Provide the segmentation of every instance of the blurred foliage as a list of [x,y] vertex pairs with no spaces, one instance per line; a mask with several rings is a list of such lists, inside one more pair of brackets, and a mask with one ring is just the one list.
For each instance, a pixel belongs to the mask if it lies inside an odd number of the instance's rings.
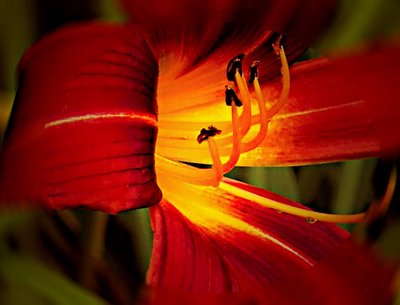
[[[144,276],[148,265],[152,241],[150,225],[146,209],[124,213],[118,216],[102,217],[86,211],[66,211],[57,213],[32,211],[8,211],[0,214],[0,304],[105,304],[106,300],[114,304],[129,304]],[[265,188],[306,204],[319,211],[342,213],[352,213],[362,211],[381,193],[375,179],[385,187],[386,178],[376,171],[382,166],[373,159],[293,168],[237,168],[229,175],[257,186]],[[30,44],[42,35],[66,23],[93,18],[119,22],[127,19],[113,0],[60,1],[42,0],[0,0],[0,131],[4,131],[15,88],[15,70],[20,57]],[[400,0],[343,0],[334,23],[328,32],[310,54],[335,52],[358,46],[362,42],[384,38],[391,39],[400,34]],[[386,217],[371,229],[377,237],[376,247],[386,256],[398,261],[400,257],[400,224],[398,220],[399,209],[393,206]],[[104,235],[98,230],[93,231],[93,225],[97,228],[105,225],[102,221],[108,222]],[[350,231],[355,229],[350,226],[346,226]]]
[[59,273],[52,270],[38,261],[24,256],[7,256],[7,258],[1,261],[0,268],[0,275],[5,283],[2,293],[2,304],[13,305],[18,305],[22,304],[29,305],[45,304],[62,305],[78,304],[93,305],[103,305],[107,304],[104,300],[69,280]]
[[324,36],[317,48],[319,50],[323,52],[335,52],[344,51],[349,48],[353,48],[358,47],[364,43],[378,40],[399,38],[400,30],[400,1],[396,0],[342,0],[336,18],[329,30]]

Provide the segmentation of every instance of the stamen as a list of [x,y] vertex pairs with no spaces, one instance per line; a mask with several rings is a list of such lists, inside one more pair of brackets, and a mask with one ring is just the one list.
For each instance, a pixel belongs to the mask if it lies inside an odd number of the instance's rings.
[[253,83],[257,99],[258,108],[259,108],[260,125],[258,133],[255,137],[255,138],[250,141],[246,143],[242,143],[242,151],[245,152],[252,150],[259,146],[265,138],[267,134],[269,121],[267,119],[267,112],[262,93],[259,82],[258,81],[258,77],[254,77]]
[[[290,74],[288,65],[285,53],[283,47],[280,47],[279,53],[281,61],[282,66],[281,70],[282,76],[282,90],[280,94],[279,98],[276,104],[267,111],[258,79],[258,73],[257,64],[260,62],[254,62],[250,68],[250,75],[255,75],[253,80],[253,84],[256,95],[259,112],[259,118],[260,128],[258,134],[250,142],[242,144],[242,152],[246,152],[251,150],[259,146],[265,138],[267,134],[269,122],[276,113],[284,106],[287,101],[289,93],[290,87]],[[278,40],[280,41],[280,37]]]
[[214,171],[215,180],[212,186],[218,186],[224,174],[232,170],[238,161],[240,154],[240,126],[240,122],[237,111],[237,107],[235,103],[231,103],[232,115],[232,148],[230,156],[227,162],[222,165],[217,145],[212,137],[216,135],[221,133],[221,131],[212,126],[208,127],[208,129],[203,128],[200,133],[197,139],[200,144],[205,140],[207,140],[211,157],[213,162],[212,166],[212,170]]
[[385,192],[382,198],[376,202],[372,203],[368,211],[366,216],[368,224],[372,222],[378,218],[386,212],[392,200],[396,185],[397,181],[397,171],[396,166],[393,166],[393,167],[391,171],[388,184]]
[[198,134],[197,140],[199,144],[206,140],[207,140],[211,137],[213,137],[216,135],[221,134],[221,130],[218,129],[213,126],[209,126],[206,130],[206,128],[202,128],[199,135]]
[[250,85],[253,84],[254,81],[257,76],[258,79],[258,64],[261,62],[259,61],[254,61],[250,67],[249,75],[249,80],[248,82]]
[[232,148],[230,156],[228,161],[224,164],[223,168],[223,172],[226,173],[230,172],[234,167],[237,163],[239,159],[241,151],[241,138],[239,130],[240,130],[240,121],[238,115],[237,108],[235,104],[232,104],[231,108],[232,122]]
[[240,73],[236,72],[235,77],[236,83],[239,89],[239,91],[243,101],[243,110],[242,114],[240,118],[241,137],[245,136],[249,130],[251,126],[251,98],[247,85],[244,75],[240,75]]
[[273,48],[276,55],[279,56],[280,54],[280,50],[283,46],[283,36],[281,33],[277,38],[275,42],[272,45]]
[[[250,68],[250,78],[249,83],[253,84],[259,111],[259,115],[252,117],[251,104],[251,96],[248,88],[246,79],[242,72],[242,66],[241,62],[245,54],[240,54],[228,62],[227,75],[229,81],[234,81],[240,94],[241,98],[240,100],[233,87],[229,85],[225,86],[225,101],[228,106],[231,106],[232,116],[232,130],[228,127],[227,132],[232,134],[232,146],[230,155],[226,163],[222,164],[217,145],[213,138],[216,135],[220,134],[222,131],[212,126],[201,129],[200,133],[197,138],[198,144],[207,141],[211,158],[213,163],[211,169],[200,169],[190,165],[180,164],[178,169],[175,165],[160,157],[156,159],[158,163],[163,163],[162,168],[168,169],[169,172],[183,180],[194,184],[218,186],[224,174],[230,171],[237,163],[242,152],[251,150],[259,146],[266,136],[268,128],[268,124],[274,114],[275,115],[286,102],[290,86],[290,79],[288,66],[283,48],[281,47],[279,52],[282,64],[283,86],[282,91],[277,103],[269,110],[267,111],[258,79],[258,71],[257,66],[259,62],[255,61]],[[255,138],[246,143],[241,143],[241,139],[247,134],[253,124],[260,124],[259,131]],[[237,108],[243,105],[243,110],[239,118],[237,109]],[[223,142],[230,139],[227,138],[222,140]],[[315,217],[310,216],[310,219]]]
[[242,53],[231,59],[228,63],[226,72],[227,78],[230,81],[235,81],[235,75],[237,71],[241,76],[242,74],[242,67],[241,62],[245,56],[246,55]]
[[215,180],[212,186],[217,187],[222,179],[223,177],[223,166],[222,166],[217,146],[213,138],[212,139],[211,137],[207,139],[209,149],[212,160],[213,161],[212,168],[214,170],[215,176]]
[[[227,69],[227,79],[230,81],[234,81],[238,87],[243,103],[243,111],[240,119],[241,123],[241,136],[244,136],[249,130],[251,126],[251,99],[250,94],[248,90],[246,81],[242,72],[242,61],[246,54],[239,54],[228,62]],[[227,105],[231,104],[231,100],[226,101]]]
[[[241,65],[241,61],[244,57],[244,54],[240,54],[228,63],[227,74],[229,80],[233,71],[235,71],[234,79],[242,98],[243,102],[238,98],[233,88],[229,85],[225,86],[225,101],[227,105],[232,107],[232,148],[230,156],[227,162],[222,165],[220,159],[217,147],[215,141],[210,138],[221,132],[216,133],[216,128],[210,126],[208,130],[203,128],[197,139],[199,143],[207,140],[209,145],[210,154],[213,161],[212,169],[214,170],[217,181],[215,185],[221,180],[223,175],[231,170],[237,164],[241,152],[252,150],[261,144],[267,134],[269,120],[258,78],[258,71],[257,66],[259,62],[255,61],[250,68],[250,78],[255,90],[257,103],[259,110],[260,128],[258,133],[255,138],[246,143],[242,144],[241,140],[248,132],[251,126],[252,115],[251,114],[251,97],[245,77],[242,73]],[[280,109],[287,100],[290,84],[290,80],[288,66],[283,48],[281,47],[280,52],[280,56],[282,63],[283,87],[280,97],[276,105],[270,109],[269,113],[273,115]],[[240,120],[237,113],[237,107],[243,105],[243,111]]]
[[233,101],[233,103],[238,107],[240,107],[243,105],[242,101],[238,98],[234,90],[231,86],[228,85],[224,87],[226,88],[225,92],[225,101],[227,106],[231,106]]
[[211,157],[213,162],[212,167],[213,172],[214,170],[215,176],[215,180],[213,180],[212,186],[218,186],[219,183],[222,179],[223,175],[223,166],[222,166],[217,146],[213,138],[215,136],[219,134],[221,134],[221,130],[219,130],[213,126],[209,126],[206,130],[206,128],[202,128],[198,137],[197,136],[197,140],[199,144],[206,140],[207,140]]
[[267,119],[270,120],[277,113],[278,113],[285,104],[288,98],[290,87],[290,76],[289,67],[283,46],[281,46],[279,50],[279,54],[282,66],[281,68],[282,80],[282,89],[278,100],[267,112]]

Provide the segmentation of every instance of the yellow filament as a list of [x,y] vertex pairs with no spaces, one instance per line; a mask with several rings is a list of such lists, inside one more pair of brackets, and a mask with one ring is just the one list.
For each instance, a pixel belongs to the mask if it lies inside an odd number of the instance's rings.
[[251,101],[250,94],[248,90],[245,78],[238,72],[235,73],[235,78],[237,85],[239,89],[240,96],[242,97],[243,107],[243,111],[240,120],[241,135],[242,137],[247,134],[251,126]]
[[241,152],[245,152],[253,149],[260,145],[267,135],[268,128],[268,124],[272,116],[276,114],[280,110],[287,100],[290,87],[290,78],[288,65],[283,47],[280,47],[280,55],[282,66],[281,70],[283,86],[280,96],[277,102],[271,109],[267,111],[257,76],[253,82],[259,111],[259,119],[260,127],[257,136],[247,143],[241,144],[241,138],[247,134],[252,124],[251,101],[251,97],[245,77],[236,70],[235,78],[243,104],[243,111],[239,120],[236,105],[233,103],[231,107],[232,111],[232,147],[230,157],[226,163],[222,166],[217,146],[214,140],[210,138],[208,140],[209,149],[213,164],[214,176],[216,180],[211,184],[217,187],[224,174],[232,170],[237,163]]
[[207,140],[210,153],[213,162],[212,169],[214,170],[215,176],[215,180],[213,184],[211,185],[217,187],[222,179],[223,175],[223,169],[218,151],[218,149],[214,140],[211,136]]
[[[254,202],[266,207],[274,209],[278,211],[297,216],[302,217],[308,220],[312,223],[318,220],[320,221],[334,223],[355,223],[371,219],[370,212],[366,213],[350,214],[344,214],[340,215],[336,214],[330,214],[317,212],[277,202],[242,189],[238,188],[226,183],[221,183],[219,188],[235,196],[241,197]],[[381,200],[374,204],[377,208],[373,209],[375,217],[377,211],[380,215],[386,211],[390,203],[394,193],[397,179],[397,172],[396,168],[393,168],[387,188],[384,195]]]
[[367,213],[367,221],[370,222],[374,220],[385,213],[387,210],[389,206],[393,196],[395,189],[397,181],[397,170],[395,166],[392,169],[387,187],[385,193],[382,198],[378,201],[372,204],[368,212]]
[[240,122],[238,117],[237,108],[235,104],[233,103],[231,107],[232,117],[232,148],[229,160],[224,164],[223,168],[223,172],[226,173],[232,170],[233,168],[237,163],[239,159],[241,150],[241,136],[239,131],[240,129]]
[[252,150],[260,145],[265,138],[267,134],[269,121],[267,119],[267,112],[263,98],[262,92],[258,81],[258,77],[256,77],[253,82],[258,104],[260,120],[260,128],[258,133],[254,139],[247,143],[243,143],[242,146],[242,152],[246,152]]
[[236,196],[241,197],[254,202],[264,207],[272,208],[278,211],[297,216],[302,217],[305,219],[310,219],[334,223],[354,223],[362,221],[365,217],[366,213],[362,213],[350,215],[338,215],[322,213],[309,210],[277,202],[242,189],[238,188],[226,183],[222,182],[219,187],[223,190],[231,194]]
[[252,125],[260,122],[260,128],[258,134],[250,142],[242,144],[242,152],[246,152],[254,149],[260,145],[267,135],[268,127],[269,122],[275,114],[279,112],[282,107],[284,106],[287,101],[290,89],[290,75],[289,68],[286,56],[283,48],[281,46],[279,54],[281,60],[282,88],[280,95],[277,102],[267,111],[258,79],[256,76],[253,83],[256,95],[259,111],[258,120],[253,120]]
[[238,161],[240,154],[240,148],[241,144],[240,139],[240,122],[237,111],[237,107],[234,103],[231,105],[232,115],[232,127],[233,131],[232,138],[232,147],[230,156],[227,162],[222,165],[220,157],[217,146],[213,138],[209,137],[207,140],[210,154],[213,164],[211,169],[214,170],[214,175],[215,179],[211,185],[217,187],[222,179],[224,174],[232,170]]
[[282,66],[281,68],[282,80],[282,89],[278,100],[267,112],[267,119],[270,120],[274,115],[280,111],[280,110],[285,104],[287,100],[289,94],[290,86],[290,76],[289,67],[283,46],[280,48],[280,52],[279,54]]

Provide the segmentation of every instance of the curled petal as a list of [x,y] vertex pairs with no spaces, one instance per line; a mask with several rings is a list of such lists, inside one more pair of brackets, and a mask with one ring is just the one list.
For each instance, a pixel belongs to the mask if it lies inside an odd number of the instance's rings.
[[[152,220],[154,231],[154,241],[152,258],[148,276],[148,282],[165,288],[196,292],[218,292],[237,291],[249,283],[260,288],[285,278],[292,273],[310,268],[341,244],[348,234],[336,226],[320,222],[309,224],[305,219],[285,214],[265,207],[217,188],[196,186],[159,175],[159,183],[166,199],[151,209]],[[298,204],[267,191],[225,180],[223,183],[255,192],[271,200],[294,205]]]
[[154,148],[157,129],[155,93],[158,70],[157,62],[140,32],[128,26],[116,26],[97,24],[87,24],[66,28],[51,35],[34,46],[24,57],[20,65],[20,82],[6,137],[1,163],[1,200],[12,202],[26,200],[43,203],[51,208],[58,208],[82,206],[112,213],[157,203],[162,195],[155,181],[154,162]]

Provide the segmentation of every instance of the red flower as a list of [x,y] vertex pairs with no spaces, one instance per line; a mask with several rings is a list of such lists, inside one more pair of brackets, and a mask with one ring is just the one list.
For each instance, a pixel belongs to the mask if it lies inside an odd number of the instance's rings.
[[[1,195],[4,201],[38,201],[53,209],[82,206],[114,213],[129,209],[150,206],[154,233],[154,245],[148,281],[152,285],[188,292],[217,293],[246,291],[262,303],[302,304],[298,298],[313,285],[314,292],[302,303],[365,304],[378,300],[384,304],[389,294],[383,280],[387,279],[353,246],[342,246],[348,234],[335,226],[318,220],[333,222],[359,221],[365,216],[331,216],[310,211],[298,204],[275,194],[221,177],[235,165],[296,165],[398,153],[400,145],[398,118],[399,108],[393,101],[396,93],[399,47],[381,49],[336,60],[314,60],[295,65],[289,75],[286,56],[291,63],[304,52],[304,43],[309,43],[321,29],[331,12],[332,3],[310,0],[305,4],[300,1],[253,1],[249,4],[234,1],[178,3],[166,14],[165,5],[136,2],[127,3],[140,25],[121,26],[100,24],[79,25],[60,30],[37,44],[25,55],[20,66],[21,82],[8,129],[2,161]],[[376,285],[366,292],[344,288],[342,274],[348,276],[357,272],[373,275],[375,279],[356,278],[366,287]],[[261,61],[254,85],[246,85],[246,66],[257,60]],[[213,164],[212,168],[201,169],[181,162]],[[300,279],[292,294],[278,296]],[[344,263],[341,257],[361,257],[361,261]],[[329,287],[339,290],[340,297],[327,295]],[[276,79],[282,66],[283,86]],[[342,272],[334,268],[349,268],[355,272]],[[229,65],[227,81],[226,64],[233,58],[237,59]],[[237,108],[241,102],[244,108],[239,116]],[[285,33],[283,41],[277,32]]]

